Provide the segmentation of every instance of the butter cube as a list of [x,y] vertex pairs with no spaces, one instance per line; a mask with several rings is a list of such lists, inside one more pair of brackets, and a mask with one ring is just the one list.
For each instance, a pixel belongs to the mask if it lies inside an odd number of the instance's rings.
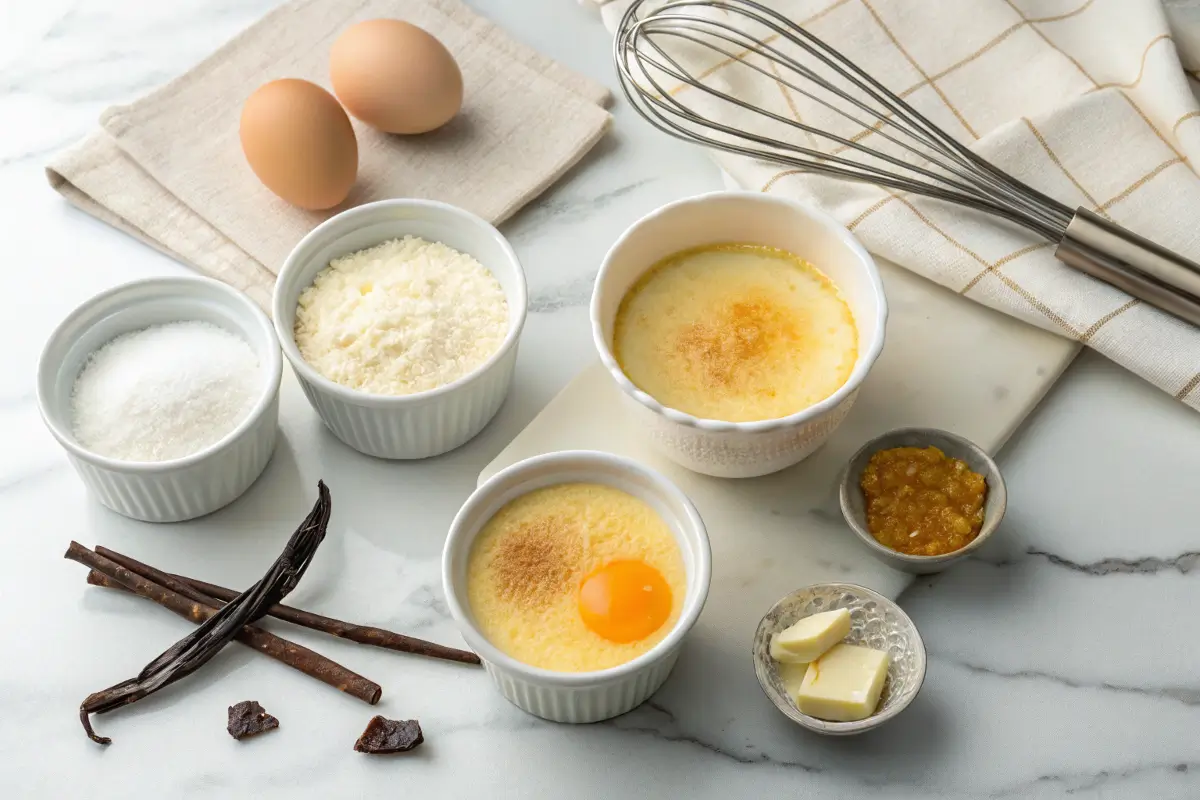
[[796,703],[801,712],[823,720],[844,722],[864,719],[872,715],[877,707],[887,674],[889,659],[887,652],[841,643],[831,648],[825,655],[810,664],[796,696]]
[[849,609],[838,609],[812,615],[802,619],[773,637],[770,644],[770,654],[773,659],[782,663],[808,663],[816,660],[848,634],[852,625]]
[[807,673],[808,663],[803,663],[780,662],[777,666],[777,673],[783,686],[786,695],[794,700]]

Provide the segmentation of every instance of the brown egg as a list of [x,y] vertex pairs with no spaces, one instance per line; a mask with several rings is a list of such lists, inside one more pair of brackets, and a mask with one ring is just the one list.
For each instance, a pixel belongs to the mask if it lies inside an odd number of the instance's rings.
[[261,182],[274,193],[289,203],[310,210],[328,209],[346,198],[356,178],[358,155],[357,142],[349,118],[333,96],[316,84],[301,79],[281,79],[264,84],[245,101],[240,122],[240,140],[248,163]]
[[456,115],[462,104],[463,92],[462,75],[454,58],[441,42],[419,27],[395,19],[376,19],[358,23],[345,30],[333,44],[330,59],[330,78],[336,96],[350,113],[367,124],[389,133],[416,134],[428,132],[445,124]]

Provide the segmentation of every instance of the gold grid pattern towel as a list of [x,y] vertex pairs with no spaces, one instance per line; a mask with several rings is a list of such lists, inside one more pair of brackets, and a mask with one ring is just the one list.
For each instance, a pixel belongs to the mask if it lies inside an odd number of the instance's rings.
[[[1188,50],[1200,37],[1173,38],[1163,5],[1152,0],[763,0],[848,56],[948,132],[1017,177],[1069,205],[1086,207],[1200,262],[1200,180],[1194,170],[1200,156],[1200,107],[1193,93],[1195,74]],[[744,188],[784,194],[815,203],[843,222],[874,252],[974,300],[1093,347],[1194,408],[1200,409],[1200,331],[1056,261],[1051,244],[984,216],[936,201],[810,175],[723,153],[713,157]],[[762,77],[736,85],[738,95],[782,115],[816,118],[822,111],[785,86]],[[615,29],[630,0],[598,0],[607,26]],[[710,80],[721,81],[732,60],[710,55],[713,62],[692,65]],[[843,135],[869,145],[874,132],[859,126]],[[1180,22],[1190,13],[1181,3],[1171,11]],[[725,122],[748,124],[732,116]]]
[[[608,90],[518,43],[455,0],[296,0],[279,7],[184,75],[134,103],[105,111],[100,130],[54,160],[47,170],[52,185],[74,204],[204,273],[242,289],[268,310],[274,277],[290,249],[308,231],[343,207],[391,197],[431,198],[462,206],[495,223],[505,219],[551,184],[592,147],[609,126]],[[328,55],[333,39],[352,22],[379,17],[403,18],[431,32],[453,52],[464,75],[465,108],[453,122],[431,134],[409,137],[387,135],[354,121],[359,147],[358,182],[343,206],[326,212],[307,212],[280,201],[256,180],[241,152],[237,129],[243,102],[260,84],[281,77],[303,78],[328,87]]]

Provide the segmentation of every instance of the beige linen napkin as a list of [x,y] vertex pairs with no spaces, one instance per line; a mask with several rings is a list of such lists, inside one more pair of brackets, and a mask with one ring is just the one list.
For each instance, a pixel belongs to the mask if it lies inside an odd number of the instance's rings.
[[[431,198],[462,206],[493,222],[502,221],[550,185],[591,148],[609,126],[608,90],[527,48],[455,0],[295,0],[276,9],[190,71],[137,102],[108,109],[101,117],[101,129],[55,159],[46,171],[52,185],[72,203],[200,271],[243,290],[268,309],[275,275],[292,246],[318,223],[345,207],[391,197]],[[358,183],[343,206],[326,212],[308,212],[288,205],[262,186],[246,164],[237,135],[242,102],[262,83],[282,77],[300,77],[328,87],[328,53],[334,38],[351,23],[378,17],[403,18],[431,32],[454,53],[464,76],[465,98],[462,113],[443,129],[419,137],[385,135],[354,120],[359,146]]]
[[[1200,110],[1159,0],[769,0],[769,4],[840,50],[956,138],[1026,182],[1069,205],[1087,207],[1200,262],[1200,181],[1193,169],[1200,156]],[[713,157],[743,188],[784,194],[816,203],[848,226],[874,252],[977,301],[1093,347],[1194,408],[1200,408],[1200,331],[1067,267],[1053,258],[1053,245],[987,217],[940,202],[834,180],[722,153]],[[713,63],[696,64],[727,89],[782,115],[796,115],[810,122],[825,113],[797,92],[712,55]],[[615,29],[630,0],[610,0],[600,4],[607,27]],[[878,144],[879,137],[860,126],[838,132],[866,144]],[[1186,4],[1176,0],[1172,12],[1177,20],[1188,18]],[[728,118],[729,125],[747,124],[746,119]]]

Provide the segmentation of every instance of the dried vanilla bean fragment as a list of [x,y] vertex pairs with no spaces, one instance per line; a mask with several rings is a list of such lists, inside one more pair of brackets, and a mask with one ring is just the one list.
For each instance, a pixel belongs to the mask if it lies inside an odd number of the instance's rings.
[[228,708],[227,732],[236,740],[240,740],[260,734],[279,727],[279,720],[268,712],[256,701],[242,701]]

